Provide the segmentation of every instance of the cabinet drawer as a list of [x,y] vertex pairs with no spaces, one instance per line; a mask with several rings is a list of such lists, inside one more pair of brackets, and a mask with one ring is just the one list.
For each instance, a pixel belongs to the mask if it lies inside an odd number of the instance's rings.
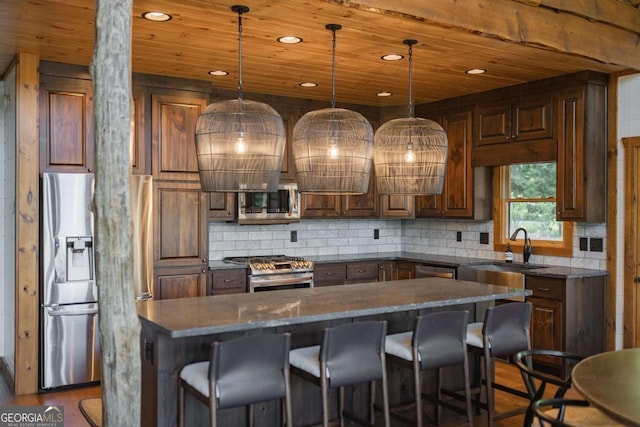
[[337,264],[314,264],[314,286],[343,285],[346,279],[346,265],[342,262]]
[[246,292],[246,269],[232,269],[228,270],[211,271],[211,294],[216,294],[223,290],[226,291],[223,293],[230,293],[234,291],[241,292]]
[[533,297],[563,300],[564,292],[564,285],[565,281],[562,279],[554,278],[538,277],[526,276],[525,284],[525,288],[533,291]]
[[377,281],[378,277],[378,271],[379,267],[377,262],[359,262],[357,263],[351,263],[347,264],[347,280],[351,282],[356,282]]

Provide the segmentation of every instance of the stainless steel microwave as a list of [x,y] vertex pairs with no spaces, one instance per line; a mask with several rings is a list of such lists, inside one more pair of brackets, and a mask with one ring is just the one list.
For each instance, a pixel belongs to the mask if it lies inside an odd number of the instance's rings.
[[300,218],[300,197],[297,185],[296,183],[283,183],[278,185],[277,191],[273,192],[251,192],[238,194],[238,224],[269,224],[298,222]]

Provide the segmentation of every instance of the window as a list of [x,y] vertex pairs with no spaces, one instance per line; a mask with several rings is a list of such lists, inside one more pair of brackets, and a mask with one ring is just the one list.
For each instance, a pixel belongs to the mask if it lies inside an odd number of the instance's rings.
[[524,238],[524,233],[519,233],[515,242],[508,240],[514,231],[521,227],[527,230],[528,237],[532,240],[535,254],[540,255],[571,256],[573,243],[573,223],[556,221],[556,163],[552,162],[538,163],[515,164],[496,168],[494,187],[496,198],[496,215],[494,223],[494,249],[498,251],[505,251],[508,242],[516,253],[521,252]]

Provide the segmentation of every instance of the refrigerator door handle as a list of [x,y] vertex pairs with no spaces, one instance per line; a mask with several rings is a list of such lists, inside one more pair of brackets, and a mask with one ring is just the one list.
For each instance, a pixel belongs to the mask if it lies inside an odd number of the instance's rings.
[[48,315],[53,317],[56,316],[69,316],[86,315],[95,314],[99,313],[97,308],[93,309],[77,310],[74,311],[56,310],[54,310],[49,312]]

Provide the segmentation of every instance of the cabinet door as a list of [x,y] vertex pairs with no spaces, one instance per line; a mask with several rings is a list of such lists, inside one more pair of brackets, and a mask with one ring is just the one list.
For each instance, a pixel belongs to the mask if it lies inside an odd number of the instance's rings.
[[564,351],[563,338],[563,330],[562,315],[563,303],[558,300],[530,297],[526,300],[532,303],[531,334],[531,342],[532,348]]
[[342,202],[341,200],[342,210],[341,215],[345,217],[363,218],[378,217],[379,205],[378,194],[375,187],[375,177],[372,166],[372,171],[370,175],[370,180],[367,194],[357,195],[352,195],[342,196]]
[[207,247],[207,218],[208,200],[206,193],[200,192],[199,183],[181,183],[162,181],[154,181],[154,254],[154,263],[155,267],[180,266],[201,266],[206,264],[208,260]]
[[504,104],[497,104],[493,103],[491,104],[478,106],[476,113],[475,128],[475,144],[479,146],[486,145],[504,143],[509,141],[511,134],[511,107],[510,103]]
[[584,190],[585,172],[583,168],[584,164],[584,136],[583,132],[584,126],[584,92],[580,88],[561,93],[558,97],[557,106],[557,209],[557,220],[580,220],[585,217]]
[[40,84],[40,148],[41,172],[87,173],[94,171],[94,141],[92,85],[91,81],[77,79],[42,76]]
[[154,281],[155,285],[154,296],[155,299],[167,299],[206,296],[206,270],[202,269],[177,269],[156,269],[154,272]]
[[280,180],[282,182],[296,182],[296,172],[294,160],[290,145],[293,138],[293,129],[296,121],[294,117],[289,116],[287,117],[283,117],[283,120],[287,134],[287,138],[283,154],[281,167]]
[[471,111],[464,111],[444,114],[441,120],[442,125],[447,134],[448,144],[448,151],[447,166],[442,195],[418,196],[416,201],[417,207],[415,217],[473,218],[473,177],[471,163],[471,125],[472,115]]
[[378,274],[379,264],[376,260],[372,262],[357,262],[347,263],[346,272],[347,283],[359,283],[374,282],[378,281],[379,273]]
[[152,166],[154,179],[167,180],[182,180],[199,181],[195,141],[195,128],[196,122],[201,112],[206,106],[207,100],[204,94],[199,97],[192,97],[185,95],[166,95],[152,94],[152,139],[153,159]]
[[411,279],[415,278],[415,263],[406,261],[396,261],[395,266],[396,270],[396,274],[397,280]]
[[148,97],[145,88],[140,86],[134,86],[132,89],[132,100],[130,146],[130,153],[132,174],[141,175],[151,174],[150,138],[149,132],[145,129],[149,122],[146,119]]
[[318,287],[322,286],[343,285],[346,279],[346,263],[335,263],[333,264],[318,264],[314,265],[314,286]]
[[210,192],[208,195],[209,204],[208,215],[209,220],[216,221],[232,221],[236,218],[237,206],[236,197],[235,193],[230,193]]
[[229,269],[231,270],[210,271],[210,286],[209,295],[217,295],[237,293],[245,293],[247,290],[247,274],[246,269]]
[[386,218],[413,218],[415,215],[415,197],[403,195],[380,195],[380,207],[381,217]]
[[341,196],[329,195],[301,194],[301,217],[306,218],[336,218],[340,216],[341,210]]
[[552,124],[553,116],[552,112],[553,104],[551,95],[541,97],[526,97],[514,103],[512,108],[513,112],[513,117],[511,141],[519,141],[549,138],[553,137],[553,126]]
[[378,264],[378,281],[381,282],[388,281],[397,280],[397,276],[395,268],[395,264],[394,261],[383,261]]

